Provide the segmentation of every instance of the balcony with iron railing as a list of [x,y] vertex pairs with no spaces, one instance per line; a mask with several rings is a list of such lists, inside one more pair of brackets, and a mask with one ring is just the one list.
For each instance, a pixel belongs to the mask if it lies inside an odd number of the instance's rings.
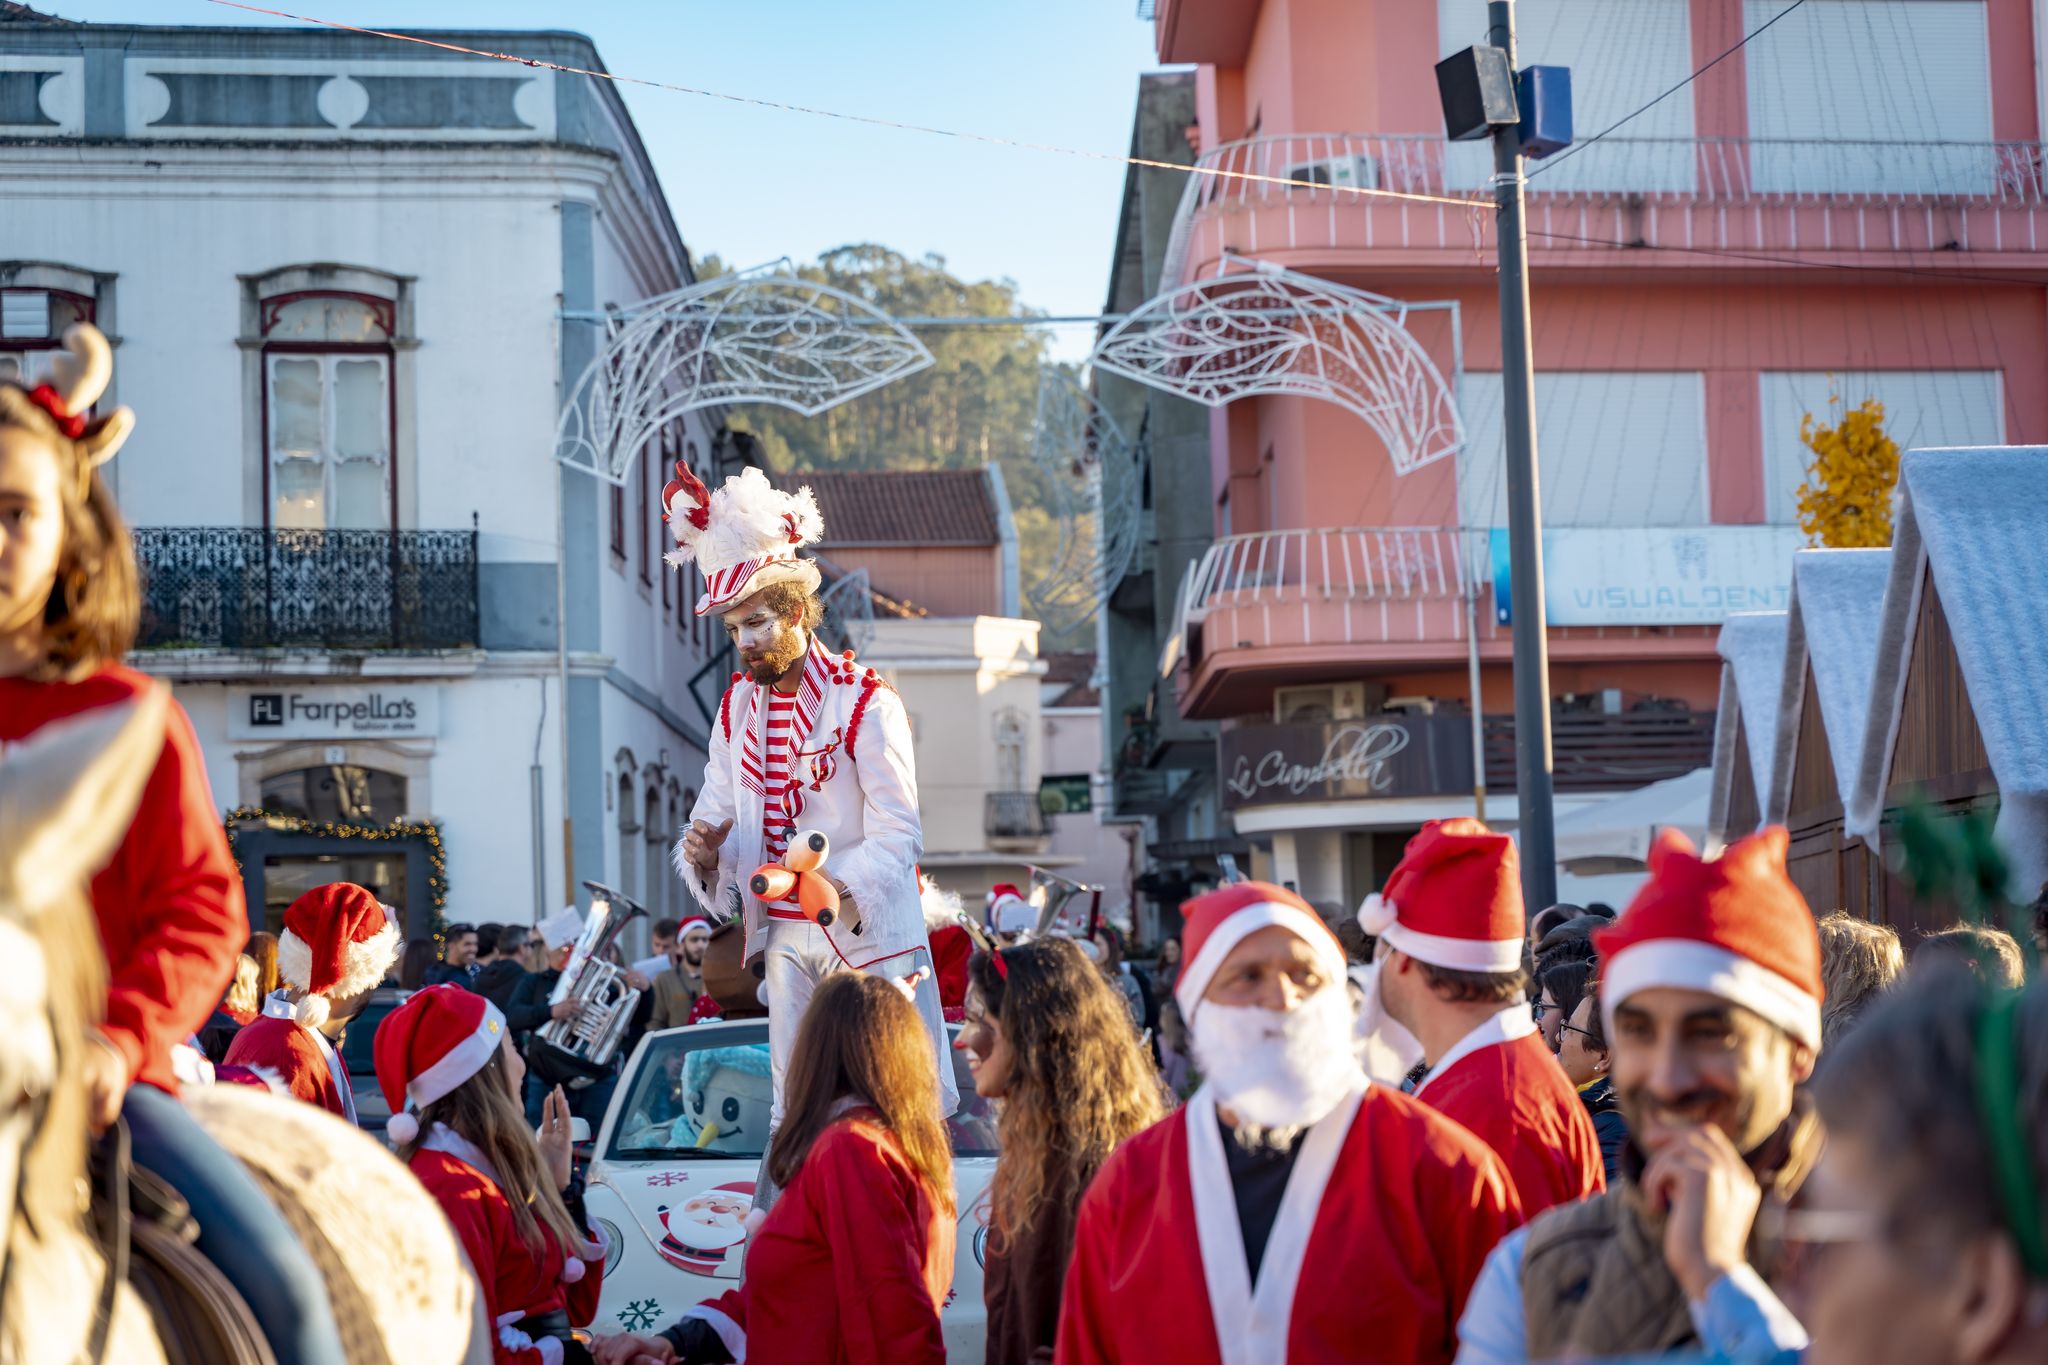
[[[1264,706],[1275,683],[1310,683],[1398,668],[1466,663],[1475,624],[1478,650],[1487,663],[1508,659],[1512,630],[1495,616],[1490,531],[1419,527],[1283,529],[1220,538],[1190,565],[1176,595],[1175,623],[1160,661],[1161,675],[1174,675],[1183,715],[1217,721]],[[1554,626],[1548,631],[1553,656],[1566,660],[1712,657],[1714,625],[1672,624],[1616,627]]]
[[313,530],[225,527],[140,527],[133,534],[143,582],[142,649],[374,651],[417,652],[475,648],[479,642],[477,530]]
[[[1586,143],[1528,166],[1528,231],[1536,264],[1599,266],[1644,248],[1824,255],[1829,260],[1900,253],[1967,252],[1975,266],[2039,269],[2038,253],[2048,247],[2048,178],[2041,143],[1616,138]],[[1301,267],[1333,266],[1369,252],[1375,264],[1442,265],[1447,252],[1465,261],[1492,250],[1491,153],[1487,143],[1453,143],[1442,136],[1294,132],[1222,144],[1203,153],[1183,192],[1161,274],[1169,284],[1203,276],[1229,251],[1249,255],[1304,253]],[[1360,189],[1476,200],[1473,208],[1357,193]]]
[[1041,844],[1050,837],[1050,827],[1039,792],[998,791],[986,793],[985,800],[984,832],[993,848]]

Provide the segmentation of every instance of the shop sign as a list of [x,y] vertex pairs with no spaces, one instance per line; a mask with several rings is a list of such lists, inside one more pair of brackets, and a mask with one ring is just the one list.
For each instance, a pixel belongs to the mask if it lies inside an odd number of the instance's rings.
[[1042,777],[1040,799],[1041,809],[1048,815],[1087,813],[1092,811],[1091,777],[1086,774]]
[[1386,715],[1354,720],[1304,724],[1242,726],[1222,733],[1220,752],[1226,809],[1282,804],[1447,795],[1469,792],[1474,784],[1470,717]]
[[[1659,528],[1557,528],[1543,533],[1544,604],[1547,623],[1553,626],[1608,626],[1718,624],[1734,612],[1785,610],[1788,603],[1793,554],[1806,543],[1797,527],[1755,525]],[[1493,529],[1490,543],[1497,622],[1509,625],[1511,584],[1509,540],[1505,530]]]
[[235,740],[302,740],[376,738],[428,738],[438,735],[438,687],[434,685],[379,684],[368,685],[239,687],[230,689],[228,736]]

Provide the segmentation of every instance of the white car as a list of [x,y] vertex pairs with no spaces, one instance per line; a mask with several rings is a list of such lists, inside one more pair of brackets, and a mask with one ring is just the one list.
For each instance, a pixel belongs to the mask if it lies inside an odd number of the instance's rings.
[[[744,1227],[764,1146],[771,1103],[767,1021],[704,1022],[645,1035],[626,1064],[598,1137],[587,1175],[586,1207],[607,1236],[607,1256],[595,1330],[652,1333],[673,1324],[685,1308],[730,1290],[741,1277],[747,1233]],[[954,1148],[958,1236],[953,1288],[941,1314],[949,1359],[980,1360],[985,1352],[986,1324],[981,1284],[987,1217],[985,1191],[992,1178],[997,1150],[995,1116],[978,1096],[958,1051],[950,1051],[963,1106],[947,1124]]]

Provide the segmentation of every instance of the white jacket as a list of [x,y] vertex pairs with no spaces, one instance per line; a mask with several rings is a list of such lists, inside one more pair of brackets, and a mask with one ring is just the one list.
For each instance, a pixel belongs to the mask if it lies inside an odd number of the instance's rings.
[[[863,968],[928,945],[916,869],[923,848],[909,719],[897,694],[863,667],[827,653],[813,640],[799,695],[791,775],[799,780],[789,804],[797,806],[796,829],[823,832],[831,842],[825,873],[845,884],[864,922],[858,935],[842,920],[825,930],[847,963]],[[680,838],[674,850],[675,867],[701,903],[718,918],[739,910],[744,914],[747,958],[765,950],[766,910],[747,887],[754,870],[765,861],[764,798],[750,781],[745,761],[750,728],[759,753],[759,727],[765,724],[764,688],[746,678],[731,685],[714,726],[702,792],[689,818],[716,826],[732,818],[715,879],[705,878],[684,856]]]

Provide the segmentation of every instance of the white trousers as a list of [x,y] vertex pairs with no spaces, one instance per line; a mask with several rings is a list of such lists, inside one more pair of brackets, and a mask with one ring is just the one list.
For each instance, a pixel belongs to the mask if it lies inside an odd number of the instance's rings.
[[[764,956],[773,1088],[770,1132],[778,1129],[784,1114],[784,1081],[802,1021],[818,985],[830,974],[848,969],[821,928],[808,921],[771,919],[766,926],[767,941]],[[903,979],[923,967],[928,976],[915,988],[914,1001],[932,1042],[939,1086],[942,1119],[954,1113],[959,1099],[932,961],[928,947],[890,958],[863,970],[890,980]]]

